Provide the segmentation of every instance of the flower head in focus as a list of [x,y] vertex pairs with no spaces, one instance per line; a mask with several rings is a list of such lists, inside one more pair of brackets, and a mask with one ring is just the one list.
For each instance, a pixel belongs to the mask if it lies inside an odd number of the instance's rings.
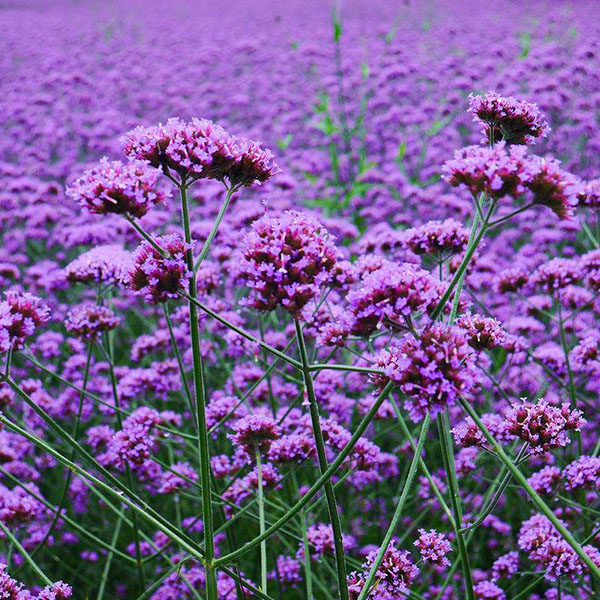
[[10,349],[21,349],[26,339],[34,334],[36,328],[48,321],[50,317],[50,308],[39,298],[29,293],[10,290],[5,293],[5,299],[0,302],[0,351],[6,352]]
[[142,242],[135,253],[132,266],[128,276],[128,283],[131,288],[150,302],[155,303],[164,302],[171,298],[177,298],[179,293],[191,276],[186,263],[185,256],[188,246],[179,235],[169,234],[156,239],[157,243],[169,254],[165,257],[146,241]]
[[161,168],[168,174],[174,171],[182,180],[213,179],[228,183],[229,187],[236,188],[266,181],[279,171],[272,154],[269,150],[262,148],[260,143],[230,135],[220,126],[207,119],[194,118],[187,123],[177,118],[171,118],[166,123],[148,127],[139,126],[124,135],[124,151],[129,158],[148,161],[152,166]]
[[330,283],[333,279],[338,253],[332,238],[324,227],[315,218],[300,212],[288,211],[278,216],[264,216],[253,223],[242,244],[243,262],[241,266],[241,276],[244,282],[251,290],[245,304],[261,311],[270,311],[280,306],[293,315],[298,315],[308,302],[317,296],[322,286]]
[[474,120],[483,125],[484,141],[487,142],[491,139],[497,142],[504,140],[508,144],[532,144],[538,139],[548,135],[550,128],[544,116],[539,110],[536,104],[511,97],[503,97],[491,91],[482,96],[470,94],[468,110],[474,115]]
[[125,163],[118,161],[110,162],[104,157],[97,166],[83,173],[67,191],[68,195],[93,214],[104,214],[113,213],[138,218],[144,216],[152,206],[165,201],[167,195],[157,188],[161,172],[145,161],[135,160]]

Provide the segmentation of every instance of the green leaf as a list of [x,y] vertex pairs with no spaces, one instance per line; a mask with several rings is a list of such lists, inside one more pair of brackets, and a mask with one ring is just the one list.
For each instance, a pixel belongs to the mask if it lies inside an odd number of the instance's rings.
[[524,59],[529,55],[531,47],[531,36],[528,32],[524,32],[526,33],[521,34],[520,39],[521,47],[522,49],[519,58]]
[[429,136],[437,135],[436,134],[451,121],[451,117],[448,116],[440,120],[435,121],[431,128],[425,133]]
[[403,161],[404,157],[405,156],[407,147],[405,142],[402,142],[399,146],[396,158],[396,162],[400,165]]
[[276,141],[277,145],[280,149],[284,150],[288,148],[293,138],[293,134],[287,134],[285,137]]
[[367,63],[366,62],[362,62],[364,63],[361,63],[361,70],[362,78],[366,80],[369,76],[369,68]]

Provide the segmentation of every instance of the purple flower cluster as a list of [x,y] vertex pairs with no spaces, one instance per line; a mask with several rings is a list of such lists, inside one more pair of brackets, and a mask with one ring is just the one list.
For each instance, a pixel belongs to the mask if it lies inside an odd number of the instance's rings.
[[456,151],[454,158],[445,163],[443,169],[443,177],[450,185],[466,187],[473,195],[485,194],[489,198],[497,200],[509,196],[516,198],[523,196],[531,203],[549,207],[559,218],[564,219],[572,215],[577,204],[580,190],[580,183],[578,179],[560,168],[560,163],[554,159],[546,159],[527,154],[525,147],[516,145],[507,148],[503,141],[493,147],[469,146]]
[[576,409],[571,410],[567,402],[558,407],[554,406],[542,398],[537,402],[530,402],[523,398],[521,403],[512,407],[507,413],[505,426],[506,432],[528,443],[532,452],[537,453],[547,452],[552,449],[566,446],[569,440],[567,431],[579,431],[585,422],[580,411]]
[[459,328],[440,325],[433,325],[424,331],[418,338],[408,333],[399,344],[382,351],[375,357],[375,364],[385,373],[372,375],[373,380],[378,389],[382,389],[389,380],[396,384],[405,396],[404,405],[413,421],[422,420],[428,411],[433,415],[456,403],[460,396],[469,397],[477,381],[473,352],[464,333]]
[[469,95],[469,111],[473,113],[475,121],[483,124],[484,142],[491,140],[498,142],[504,140],[509,144],[532,144],[539,138],[547,136],[550,130],[547,121],[536,105],[523,100],[501,96],[491,90],[482,96]]
[[36,328],[48,321],[50,317],[50,310],[41,299],[29,293],[24,293],[16,291],[6,291],[4,300],[0,301],[0,351],[5,352],[11,349],[21,349],[26,339],[32,336],[35,332]]
[[427,271],[408,263],[399,264],[385,263],[382,267],[367,275],[362,282],[361,286],[348,294],[349,309],[352,316],[351,333],[362,336],[369,336],[383,326],[394,328],[403,328],[412,317],[435,309],[444,292],[444,286]]
[[191,276],[186,264],[185,255],[189,247],[178,234],[169,234],[156,239],[157,244],[167,253],[166,257],[162,254],[148,242],[142,242],[135,253],[132,266],[128,274],[128,283],[131,288],[149,302],[154,303],[164,302],[171,298],[176,298]]
[[106,307],[91,303],[87,303],[77,306],[70,310],[66,317],[65,324],[65,329],[76,337],[88,342],[92,342],[97,341],[101,334],[116,328],[119,324],[120,320],[113,311]]
[[466,247],[469,237],[469,231],[460,222],[450,218],[443,221],[430,221],[418,227],[411,228],[405,231],[404,236],[404,242],[409,249],[417,255],[436,256],[442,259],[446,258],[451,255],[461,253]]
[[[419,571],[408,552],[399,550],[395,547],[395,543],[393,539],[385,552],[383,559],[375,575],[376,586],[367,596],[367,600],[375,600],[400,597],[404,597],[409,590]],[[348,577],[350,598],[356,600],[360,594],[365,584],[365,574],[369,572],[377,556],[378,550],[371,551],[363,565],[361,573],[354,572]]]
[[164,193],[157,188],[161,173],[144,161],[132,161],[125,163],[118,161],[110,162],[105,158],[100,161],[98,166],[87,171],[67,190],[67,194],[90,212],[96,214],[106,214],[113,213],[133,217],[142,217],[155,205],[165,201],[166,197]]
[[323,286],[332,281],[338,253],[331,237],[326,230],[316,219],[306,214],[289,210],[280,216],[265,216],[253,223],[242,244],[243,262],[241,266],[242,280],[251,289],[246,304],[260,311],[271,311],[280,306],[293,315],[298,315],[308,302],[317,296]]
[[258,414],[252,414],[239,419],[233,426],[234,433],[230,437],[233,442],[238,446],[244,449],[248,455],[254,456],[255,448],[258,448],[263,453],[268,451],[272,443],[280,437],[280,429],[273,418]]
[[23,584],[12,578],[7,572],[7,565],[0,562],[0,598],[8,600],[67,600],[72,597],[73,592],[71,587],[61,581],[55,583],[47,586],[40,590],[37,594],[24,589]]
[[193,118],[188,124],[177,118],[171,118],[164,124],[148,127],[138,126],[124,136],[124,151],[129,158],[146,161],[154,167],[161,167],[167,174],[174,170],[181,178],[200,179],[215,179],[219,181],[227,181],[232,188],[265,182],[279,171],[271,151],[262,148],[259,142],[238,138],[229,134],[220,126],[207,119]]
[[443,567],[447,567],[451,565],[446,555],[451,551],[451,544],[445,535],[434,530],[419,529],[419,536],[414,545],[419,550],[422,560],[426,563]]

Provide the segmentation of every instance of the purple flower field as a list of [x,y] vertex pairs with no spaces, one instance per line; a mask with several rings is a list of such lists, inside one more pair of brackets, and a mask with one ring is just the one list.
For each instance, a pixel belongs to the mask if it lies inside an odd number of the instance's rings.
[[600,5],[594,0],[501,0],[491,3],[472,0],[140,1],[13,0],[0,3],[0,600],[404,600],[600,600]]

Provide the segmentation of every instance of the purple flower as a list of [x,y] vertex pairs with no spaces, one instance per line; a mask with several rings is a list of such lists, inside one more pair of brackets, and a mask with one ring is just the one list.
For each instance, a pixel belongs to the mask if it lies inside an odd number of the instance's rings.
[[160,170],[152,167],[146,162],[136,160],[125,163],[118,161],[110,162],[105,158],[100,161],[98,166],[87,171],[67,190],[67,194],[90,212],[96,214],[105,214],[112,213],[124,215],[130,217],[142,217],[149,211],[152,206],[165,201],[166,194],[156,188],[161,174]]
[[476,600],[506,600],[506,596],[503,590],[493,582],[483,581],[476,584],[473,589],[475,596]]
[[230,436],[231,440],[236,444],[244,449],[249,456],[254,456],[256,447],[263,453],[268,451],[273,441],[279,438],[280,434],[280,429],[273,418],[265,415],[257,414],[253,414],[240,418],[233,426],[234,434]]
[[50,310],[41,299],[29,293],[10,290],[5,293],[5,299],[0,302],[0,351],[5,352],[12,348],[18,350],[22,348],[26,339],[33,335],[37,327],[48,321],[50,317]]
[[424,529],[419,529],[419,537],[414,544],[419,551],[424,562],[443,567],[447,567],[451,564],[446,556],[451,550],[451,545],[447,538],[442,534],[433,529],[428,531]]
[[560,408],[551,405],[543,399],[535,403],[522,399],[522,404],[513,406],[506,416],[506,422],[505,426],[506,432],[517,437],[523,441],[528,443],[532,452],[541,453],[560,447],[565,447],[569,440],[567,434],[569,430],[579,431],[585,421],[582,417],[582,412],[576,409],[570,410],[568,403],[562,404]]
[[482,132],[485,134],[484,142],[492,139],[497,142],[503,140],[510,144],[532,144],[539,138],[547,136],[550,129],[544,117],[535,104],[509,97],[503,97],[492,91],[488,91],[484,96],[476,96],[472,94],[469,97],[469,111],[474,114],[474,120],[484,125]]
[[566,466],[562,473],[562,478],[564,479],[565,487],[569,492],[578,489],[582,489],[600,490],[600,457],[583,455]]
[[457,326],[464,330],[468,337],[468,343],[476,350],[490,349],[502,345],[506,338],[506,334],[501,325],[496,319],[475,313],[461,315],[457,321]]
[[265,216],[253,223],[242,244],[243,262],[241,268],[243,281],[250,289],[249,296],[245,302],[249,306],[261,311],[271,311],[279,306],[296,316],[310,300],[316,297],[322,287],[332,281],[337,258],[337,250],[326,229],[313,217],[300,212],[288,211],[279,216]]
[[561,471],[558,467],[552,466],[547,466],[535,473],[528,478],[528,482],[538,494],[552,494],[562,480]]
[[92,284],[121,285],[126,278],[131,262],[131,254],[118,245],[106,245],[96,247],[83,253],[65,267],[65,273],[68,281]]
[[148,301],[152,303],[166,302],[169,298],[177,298],[179,293],[191,276],[186,264],[185,255],[189,247],[178,234],[169,234],[156,239],[157,243],[169,254],[165,257],[146,241],[142,242],[135,253],[132,266],[128,275],[129,286],[137,293],[141,295]]
[[[420,570],[414,563],[409,552],[397,550],[393,539],[386,550],[382,561],[375,575],[375,581],[379,583],[367,596],[367,600],[377,600],[381,598],[390,598],[405,597]],[[357,600],[366,582],[366,576],[370,571],[377,556],[378,550],[371,551],[362,567],[363,573],[352,572],[348,578],[350,596],[350,600]]]
[[375,358],[375,365],[385,371],[383,375],[376,374],[371,377],[379,390],[390,380],[395,383],[406,397],[404,405],[412,421],[421,421],[429,410],[433,416],[450,405],[455,404],[460,396],[469,396],[477,381],[474,360],[474,353],[468,343],[466,336],[460,329],[439,324],[435,324],[423,332],[418,339],[411,334],[406,335],[397,346],[392,346],[387,350],[382,350]]
[[97,341],[101,333],[109,331],[116,328],[119,324],[120,320],[109,308],[92,303],[86,303],[81,305],[76,306],[67,313],[65,324],[65,328],[76,337],[89,342]]
[[469,237],[469,230],[456,220],[450,218],[443,221],[430,221],[421,226],[408,229],[404,233],[404,242],[411,251],[418,255],[436,256],[442,260],[453,254],[461,253],[466,247]]
[[125,154],[131,159],[135,158],[147,161],[154,167],[161,167],[167,174],[172,170],[182,178],[198,179],[205,178],[223,181],[227,180],[232,188],[265,182],[279,171],[271,151],[262,148],[259,142],[252,141],[230,135],[220,126],[209,120],[195,118],[186,123],[177,118],[171,118],[163,125],[147,127],[139,126],[124,136]]
[[413,315],[434,310],[445,291],[444,285],[425,270],[408,263],[398,265],[390,262],[366,276],[361,286],[348,294],[349,309],[353,319],[351,333],[365,337],[372,334],[381,326],[406,328],[406,323]]
[[501,556],[495,560],[492,566],[492,580],[496,581],[500,579],[510,579],[519,569],[519,556],[518,552],[514,551]]

